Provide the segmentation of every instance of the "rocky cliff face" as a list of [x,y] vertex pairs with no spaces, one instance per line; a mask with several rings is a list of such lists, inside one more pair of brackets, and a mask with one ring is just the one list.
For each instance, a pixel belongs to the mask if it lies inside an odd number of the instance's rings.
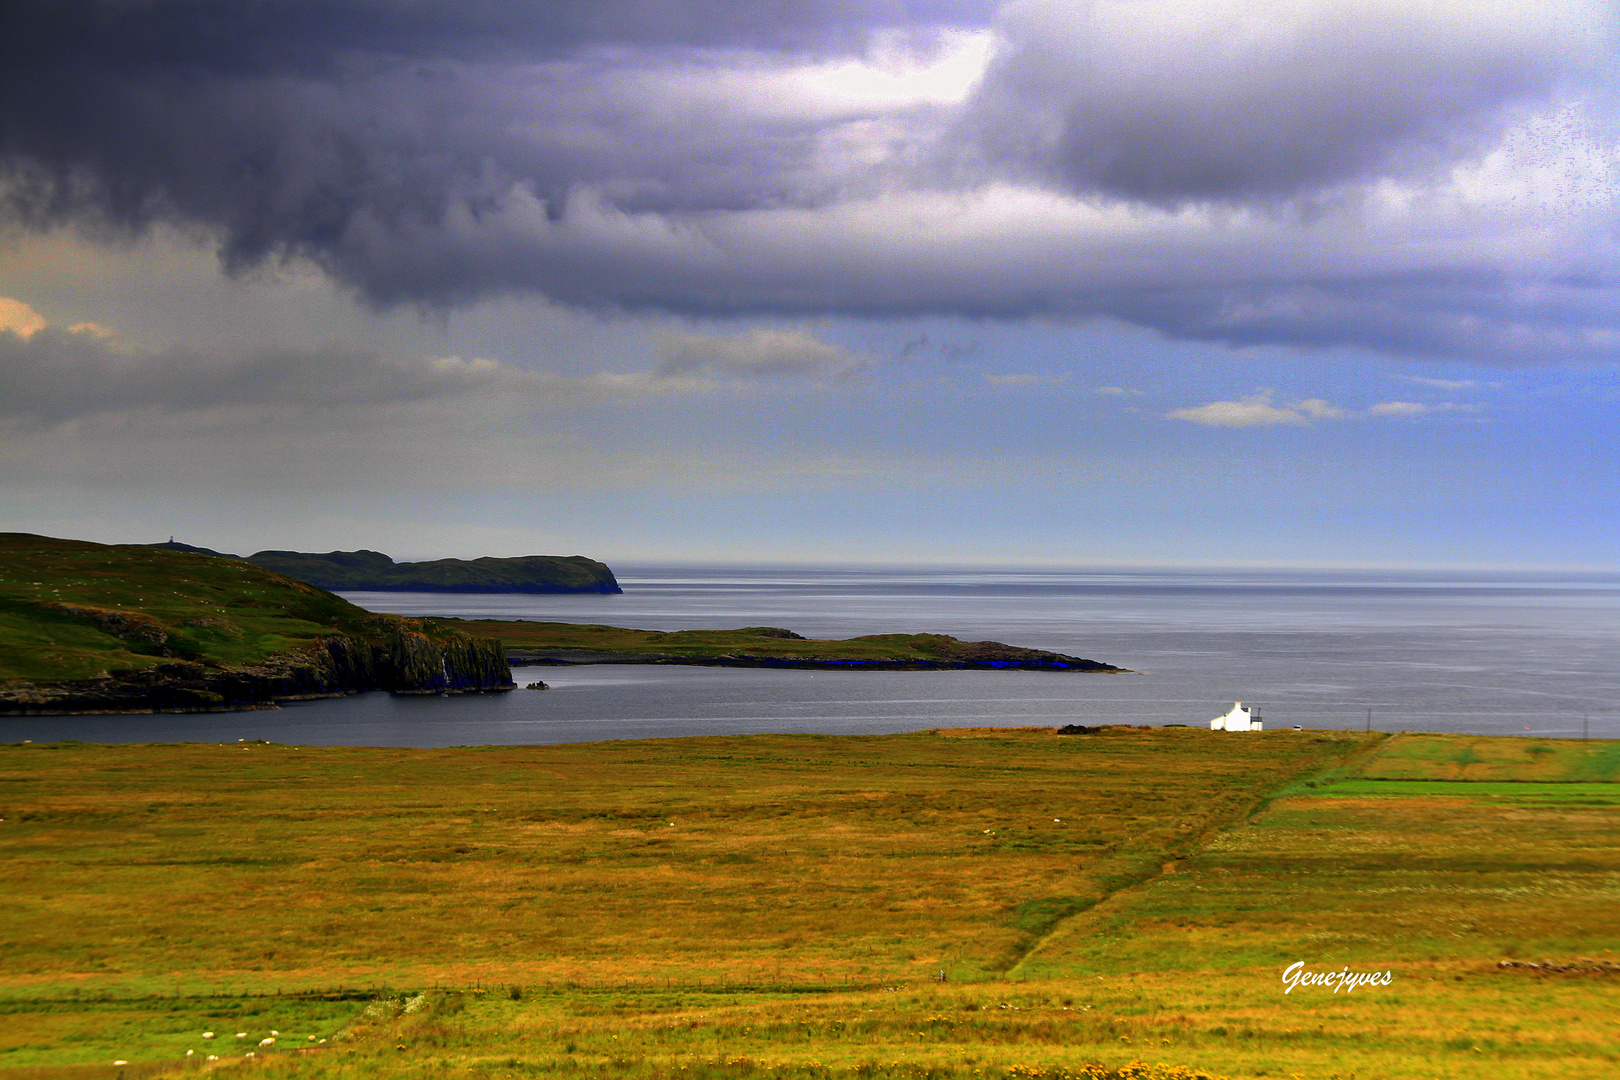
[[423,634],[396,626],[388,645],[388,688],[398,693],[426,694],[475,692],[510,689],[515,685],[500,641],[457,633],[445,640],[435,641]]
[[110,672],[101,678],[58,682],[19,682],[0,688],[0,715],[37,715],[120,712],[202,712],[273,707],[280,701],[339,696],[374,689],[410,694],[497,692],[515,688],[500,642],[453,631],[436,631],[432,636],[402,623],[395,625],[383,645],[346,635],[329,636],[305,649],[275,655],[256,665],[222,668],[182,662],[136,670]]

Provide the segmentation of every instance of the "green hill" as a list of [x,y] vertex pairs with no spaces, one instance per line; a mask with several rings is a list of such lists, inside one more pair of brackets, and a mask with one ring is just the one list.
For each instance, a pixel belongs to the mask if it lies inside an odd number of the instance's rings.
[[240,560],[141,546],[112,546],[19,533],[0,533],[0,688],[0,712],[118,710],[177,707],[225,708],[268,704],[279,698],[346,692],[375,687],[413,693],[510,687],[510,674],[495,642],[430,622],[371,613],[310,584]]

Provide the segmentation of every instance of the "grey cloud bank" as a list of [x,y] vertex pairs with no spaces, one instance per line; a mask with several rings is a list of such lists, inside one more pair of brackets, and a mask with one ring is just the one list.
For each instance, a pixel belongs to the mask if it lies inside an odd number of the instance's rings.
[[[29,228],[80,221],[127,231],[173,221],[214,235],[227,268],[307,258],[375,304],[455,305],[519,290],[584,307],[649,309],[697,315],[814,314],[1109,318],[1227,345],[1359,346],[1394,354],[1505,363],[1614,358],[1618,341],[1611,6],[1596,2],[1453,4],[1008,3],[580,3],[548,4],[97,2],[7,4],[0,26],[0,192],[8,219]],[[668,357],[678,367],[757,361]]]
[[969,111],[981,141],[1038,175],[1079,193],[1097,192],[1171,205],[1189,199],[1249,199],[1291,196],[1340,183],[1443,169],[1502,137],[1512,107],[1550,96],[1566,76],[1596,60],[1594,10],[1559,1],[1533,7],[1520,3],[1367,0],[1351,5],[1331,0],[1286,4],[1217,0],[1189,3],[1102,2],[1084,6],[1041,0],[1019,0],[1004,9],[1001,46]]

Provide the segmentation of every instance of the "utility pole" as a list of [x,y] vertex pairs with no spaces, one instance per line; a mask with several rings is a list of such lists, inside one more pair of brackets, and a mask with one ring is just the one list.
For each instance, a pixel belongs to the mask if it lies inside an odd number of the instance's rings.
[[1589,737],[1589,714],[1583,714],[1583,741],[1588,741]]
[[1367,711],[1366,731],[1370,733],[1372,714],[1372,710],[1370,707]]

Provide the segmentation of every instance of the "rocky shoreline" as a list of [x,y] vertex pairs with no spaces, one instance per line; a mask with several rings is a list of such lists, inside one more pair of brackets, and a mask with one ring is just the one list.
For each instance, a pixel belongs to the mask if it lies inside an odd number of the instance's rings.
[[497,640],[453,631],[433,637],[396,624],[380,643],[348,635],[333,635],[302,649],[274,655],[255,665],[218,667],[179,658],[147,668],[111,671],[97,678],[66,681],[19,681],[0,686],[0,716],[26,716],[218,712],[275,709],[281,702],[338,697],[371,690],[426,696],[515,690],[512,667],[616,664],[696,666],[792,670],[899,671],[987,670],[1125,673],[1124,669],[1077,657],[989,642],[960,642],[949,655],[932,658],[851,658],[788,656],[737,651],[718,655],[686,655],[668,652],[573,649],[503,649]]
[[19,716],[238,711],[276,708],[279,702],[343,696],[368,690],[427,695],[498,692],[515,689],[509,666],[497,641],[460,634],[438,641],[403,627],[395,627],[381,644],[341,634],[326,638],[307,648],[272,656],[257,665],[214,667],[182,660],[140,669],[116,671],[88,680],[14,682],[0,688],[0,716]]

